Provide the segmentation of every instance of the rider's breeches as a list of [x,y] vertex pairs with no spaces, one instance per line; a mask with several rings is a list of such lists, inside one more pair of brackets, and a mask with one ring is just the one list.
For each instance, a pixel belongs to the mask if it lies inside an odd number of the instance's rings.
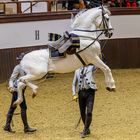
[[79,105],[81,117],[84,124],[85,126],[89,128],[90,125],[92,120],[92,114],[94,102],[95,94],[95,90],[90,88],[91,89],[88,89],[80,90],[78,94],[79,98]]

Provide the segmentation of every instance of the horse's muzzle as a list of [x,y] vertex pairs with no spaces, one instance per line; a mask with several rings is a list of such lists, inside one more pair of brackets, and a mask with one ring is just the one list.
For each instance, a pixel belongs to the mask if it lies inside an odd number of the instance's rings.
[[105,31],[105,36],[109,38],[111,38],[113,34],[113,32],[111,31],[107,31],[106,33]]

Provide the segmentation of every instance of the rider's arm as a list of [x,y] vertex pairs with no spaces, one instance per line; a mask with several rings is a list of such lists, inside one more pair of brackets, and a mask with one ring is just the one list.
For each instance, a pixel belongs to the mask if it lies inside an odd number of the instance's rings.
[[14,87],[14,83],[18,78],[20,67],[18,64],[17,67],[16,65],[13,71],[9,80],[9,87],[15,88]]

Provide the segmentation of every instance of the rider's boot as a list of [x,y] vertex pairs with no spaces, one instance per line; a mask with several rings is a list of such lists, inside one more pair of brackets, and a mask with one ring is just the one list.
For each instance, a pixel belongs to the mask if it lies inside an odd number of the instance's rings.
[[89,112],[86,116],[85,124],[83,132],[81,134],[81,138],[85,138],[86,136],[90,134],[90,129],[89,129],[92,119],[92,114],[90,113]]
[[3,129],[5,129],[3,130],[11,133],[15,133],[16,132],[12,130],[10,125],[12,120],[13,114],[8,114],[7,117],[6,123]]
[[27,119],[26,109],[22,109],[21,112],[21,116],[24,126],[24,132],[27,133],[32,133],[36,131],[36,129],[34,128],[30,128],[28,124]]

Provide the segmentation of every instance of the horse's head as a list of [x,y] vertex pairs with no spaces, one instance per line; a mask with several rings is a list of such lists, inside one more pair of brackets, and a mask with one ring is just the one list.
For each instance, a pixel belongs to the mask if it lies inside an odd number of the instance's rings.
[[113,30],[110,20],[110,14],[111,14],[109,10],[103,7],[98,8],[100,9],[100,11],[98,15],[95,19],[95,21],[96,27],[104,31],[105,36],[109,38],[113,35],[113,31],[111,30]]
[[72,19],[72,23],[71,26],[74,32],[75,30],[76,32],[76,34],[80,34],[80,36],[83,32],[83,35],[88,36],[94,36],[95,38],[96,34],[95,33],[99,31],[102,31],[105,35],[105,36],[109,38],[113,35],[112,28],[110,20],[110,11],[106,8],[102,6],[103,7],[91,8],[93,9],[84,10],[80,12]]

